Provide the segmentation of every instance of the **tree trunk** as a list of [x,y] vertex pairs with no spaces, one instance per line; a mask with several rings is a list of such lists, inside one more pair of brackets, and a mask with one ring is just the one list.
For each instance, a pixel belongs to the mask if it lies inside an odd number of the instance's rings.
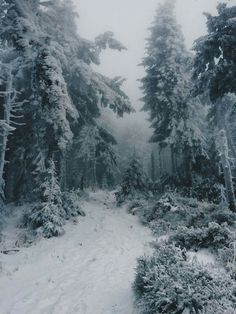
[[176,162],[176,157],[175,148],[174,150],[173,146],[170,147],[171,151],[171,161],[172,175],[175,176],[177,171]]
[[13,79],[11,71],[11,69],[9,69],[9,73],[6,84],[6,89],[4,102],[3,107],[4,115],[4,119],[5,125],[2,126],[2,142],[0,148],[1,148],[0,153],[0,199],[4,199],[5,198],[4,191],[5,186],[4,175],[4,167],[6,163],[5,157],[6,157],[7,144],[8,140],[8,136],[12,128],[10,125],[11,121],[11,117],[12,101],[12,96],[11,98],[13,87]]
[[228,152],[228,144],[225,130],[221,130],[219,134],[220,138],[220,143],[221,161],[222,165],[224,174],[225,186],[227,198],[229,206],[229,209],[234,212],[236,212],[235,196],[234,191],[231,169],[229,161]]
[[227,133],[225,129],[225,117],[224,108],[222,107],[220,102],[218,102],[217,105],[217,121],[219,129],[219,147],[221,155],[221,162],[224,174],[225,187],[226,191],[226,195],[230,211],[236,212],[236,207],[234,190],[232,176],[231,167],[230,165],[228,151],[229,151],[228,144]]
[[80,190],[83,191],[84,191],[84,175],[82,175],[80,182]]
[[67,151],[64,151],[60,157],[60,167],[59,171],[60,181],[60,186],[62,190],[62,191],[66,191],[67,187]]
[[159,175],[160,177],[163,175],[163,171],[162,156],[162,148],[161,150],[160,145],[158,149],[159,149]]
[[97,169],[96,154],[96,147],[94,147],[94,150],[92,160],[92,168],[93,182],[92,187],[94,191],[96,190],[97,186]]
[[156,177],[156,173],[155,164],[154,152],[152,150],[151,157],[151,178],[152,182],[154,182]]

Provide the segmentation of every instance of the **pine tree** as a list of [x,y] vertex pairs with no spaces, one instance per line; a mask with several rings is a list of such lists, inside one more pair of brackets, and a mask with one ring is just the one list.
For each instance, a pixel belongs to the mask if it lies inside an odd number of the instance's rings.
[[120,80],[108,78],[94,71],[91,65],[99,63],[99,55],[106,48],[123,50],[124,46],[114,38],[113,33],[107,32],[97,37],[94,42],[81,38],[77,32],[76,21],[77,15],[71,1],[61,1],[57,0],[42,2],[38,0],[7,0],[0,3],[1,19],[0,46],[5,53],[10,46],[12,57],[16,60],[14,70],[14,85],[18,90],[22,90],[19,101],[27,100],[22,109],[22,124],[10,139],[8,147],[7,157],[10,162],[6,168],[6,192],[7,198],[13,200],[26,197],[30,200],[35,196],[34,189],[41,184],[41,174],[45,169],[48,160],[54,157],[61,186],[66,186],[65,177],[67,163],[66,156],[76,154],[70,153],[74,142],[80,135],[82,125],[96,125],[95,120],[100,114],[100,106],[108,106],[121,117],[124,112],[130,112],[132,109],[128,98],[121,89]]
[[119,172],[117,160],[118,160],[118,157],[116,152],[114,148],[114,144],[109,142],[107,142],[103,139],[99,144],[97,148],[97,162],[98,178],[100,186],[100,187],[105,188],[112,188],[117,182],[117,176]]
[[108,187],[113,187],[115,180],[115,176],[117,173],[117,155],[115,152],[113,147],[116,143],[113,137],[104,129],[95,125],[85,125],[81,130],[77,142],[75,143],[76,147],[74,149],[76,156],[77,162],[81,164],[80,177],[83,181],[83,187],[91,187],[95,188],[99,185],[101,188],[105,185]]
[[17,102],[18,93],[13,84],[13,79],[14,73],[12,69],[12,64],[6,64],[0,63],[1,76],[0,77],[0,95],[2,106],[2,118],[4,118],[0,120],[0,136],[1,140],[0,149],[0,199],[2,202],[5,198],[4,193],[5,182],[4,177],[4,172],[5,164],[7,163],[6,158],[6,153],[8,148],[8,144],[9,136],[15,131],[17,122],[15,120],[16,118],[20,118],[19,113],[22,104]]
[[135,153],[134,153],[126,170],[122,178],[121,186],[119,191],[116,194],[116,196],[118,203],[121,203],[127,199],[137,197],[144,197],[148,195],[147,177],[144,171],[140,160]]
[[206,14],[207,20],[208,34],[198,39],[195,43],[194,48],[196,52],[196,56],[194,62],[194,77],[196,84],[194,91],[196,95],[205,92],[208,88],[211,101],[211,117],[215,122],[219,132],[220,151],[221,155],[221,161],[224,172],[226,191],[230,209],[234,211],[236,210],[235,198],[228,152],[228,146],[232,146],[231,139],[225,120],[226,114],[225,98],[229,92],[235,94],[236,88],[236,54],[235,50],[236,40],[235,34],[236,24],[236,6],[229,7],[225,4],[219,4],[217,8],[218,10],[218,15],[214,16]]
[[80,135],[78,139],[78,146],[77,159],[81,160],[82,163],[83,161],[83,171],[82,175],[85,181],[85,187],[92,186],[94,189],[97,185],[97,157],[96,159],[97,146],[98,144],[101,140],[98,129],[96,126],[86,125],[81,129]]
[[150,29],[151,35],[147,42],[146,55],[142,63],[146,71],[146,75],[141,81],[144,94],[143,100],[144,104],[143,109],[149,112],[153,134],[150,141],[158,143],[160,148],[170,146],[172,158],[172,168],[175,175],[176,173],[176,159],[177,155],[183,155],[187,174],[189,177],[194,156],[201,146],[201,132],[191,122],[199,100],[190,98],[190,90],[191,86],[189,82],[191,75],[190,70],[191,56],[187,51],[184,44],[184,38],[174,15],[174,1],[167,0],[164,4],[159,7],[153,24]]
[[150,169],[151,174],[151,178],[152,182],[154,182],[156,177],[156,167],[155,160],[154,151],[152,151],[151,154]]
[[28,218],[28,222],[30,226],[34,229],[38,229],[44,237],[49,238],[53,236],[58,236],[64,233],[63,226],[65,215],[62,204],[62,195],[60,187],[57,178],[55,164],[53,160],[49,160],[48,167],[44,173],[42,174],[43,178],[43,182],[40,187],[41,203],[33,208],[32,212]]
[[195,41],[194,49],[196,52],[196,56],[194,62],[194,67],[195,89],[195,93],[197,94],[205,92],[208,86],[210,96],[212,103],[221,98],[228,93],[236,93],[236,54],[235,50],[236,40],[235,36],[236,20],[236,6],[229,7],[225,4],[219,4],[217,7],[218,15],[214,16],[205,13],[207,20],[208,34]]

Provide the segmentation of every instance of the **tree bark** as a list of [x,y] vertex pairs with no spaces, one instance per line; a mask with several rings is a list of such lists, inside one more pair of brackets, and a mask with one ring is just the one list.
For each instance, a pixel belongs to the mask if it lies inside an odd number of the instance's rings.
[[220,143],[221,159],[224,175],[225,185],[227,198],[229,206],[229,209],[234,212],[236,212],[235,196],[234,191],[231,169],[229,161],[228,152],[228,144],[225,130],[221,130],[219,134],[220,138]]
[[156,173],[155,164],[154,152],[152,150],[151,157],[151,176],[152,182],[154,182],[156,177]]
[[8,76],[6,84],[6,88],[3,107],[4,115],[4,119],[2,125],[2,142],[0,148],[1,148],[0,153],[0,199],[4,199],[5,198],[4,191],[5,186],[4,175],[4,169],[6,162],[5,158],[6,156],[7,145],[9,133],[13,129],[10,124],[11,124],[11,112],[13,104],[14,98],[12,99],[13,85],[13,78],[11,68],[9,68],[8,72]]
[[234,212],[236,212],[236,206],[234,190],[232,177],[231,166],[229,160],[229,150],[228,145],[227,132],[225,129],[225,108],[221,106],[221,102],[217,102],[217,123],[220,131],[219,132],[219,146],[221,157],[221,162],[223,170],[224,176],[225,185],[227,201],[228,201],[229,209]]

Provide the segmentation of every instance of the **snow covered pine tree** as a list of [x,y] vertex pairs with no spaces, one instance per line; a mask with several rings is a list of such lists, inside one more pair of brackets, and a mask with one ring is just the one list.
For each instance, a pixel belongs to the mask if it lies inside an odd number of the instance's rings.
[[229,7],[225,4],[218,4],[218,15],[214,16],[206,14],[207,19],[208,33],[207,35],[199,38],[195,43],[194,50],[196,51],[196,55],[194,63],[195,72],[194,73],[194,78],[196,83],[194,91],[196,95],[205,92],[208,87],[212,108],[211,117],[213,116],[217,126],[219,134],[221,162],[224,172],[226,191],[230,209],[236,212],[236,206],[232,179],[230,162],[228,154],[228,145],[231,141],[229,132],[227,132],[227,128],[225,122],[226,109],[223,98],[229,93],[236,93],[236,50],[235,52],[236,40],[235,32],[236,30],[236,6]]
[[[113,33],[107,32],[97,37],[94,42],[82,38],[78,35],[76,22],[77,14],[71,1],[8,0],[0,2],[1,8],[1,27],[0,38],[1,50],[6,54],[10,46],[12,55],[17,62],[14,67],[13,86],[22,93],[17,101],[23,102],[21,124],[9,139],[6,159],[11,162],[6,165],[4,177],[6,201],[22,200],[35,201],[41,201],[41,193],[34,193],[44,182],[41,174],[48,170],[48,161],[52,159],[55,164],[55,174],[58,179],[59,186],[63,191],[68,185],[68,177],[77,175],[71,169],[67,159],[75,158],[77,152],[73,142],[80,137],[81,128],[85,125],[96,125],[96,119],[100,114],[100,106],[108,106],[121,117],[124,112],[130,113],[132,109],[129,99],[121,89],[120,81],[108,78],[94,71],[91,64],[99,64],[99,55],[106,48],[115,49],[120,51],[126,48],[115,39]],[[2,86],[7,86],[5,78]],[[108,143],[103,136],[104,141],[108,147]],[[58,220],[62,219],[59,213]],[[72,189],[78,187],[71,185]],[[2,92],[6,92],[3,87]]]
[[[195,155],[201,153],[203,138],[198,126],[196,111],[199,104],[199,99],[191,99],[190,94],[191,86],[190,81],[191,75],[190,66],[192,58],[185,48],[183,35],[174,15],[174,11],[175,1],[168,0],[159,6],[154,22],[151,28],[151,35],[147,42],[146,55],[142,63],[146,71],[146,75],[141,81],[144,94],[143,100],[144,102],[143,110],[148,111],[150,116],[151,126],[153,129],[153,134],[150,141],[158,143],[161,151],[164,147],[169,147],[171,152],[171,161],[172,175],[177,176],[181,175],[186,182],[191,185],[191,170]],[[178,164],[177,159],[183,159],[181,165]]]
[[148,195],[148,179],[143,169],[142,164],[136,153],[134,153],[126,170],[123,176],[120,189],[116,194],[116,198],[119,205],[120,204],[126,200],[131,199],[147,197]]

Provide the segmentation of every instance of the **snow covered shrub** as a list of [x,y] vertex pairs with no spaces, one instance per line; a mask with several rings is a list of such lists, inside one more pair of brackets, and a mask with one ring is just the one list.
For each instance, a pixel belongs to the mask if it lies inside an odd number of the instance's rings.
[[209,218],[209,222],[212,221],[216,222],[219,224],[227,223],[227,224],[231,226],[235,225],[236,221],[236,213],[235,213],[231,211],[227,208],[223,208],[220,206],[214,208],[215,210],[210,213],[208,220]]
[[197,263],[191,263],[186,260],[185,252],[174,246],[162,246],[156,250],[154,255],[149,257],[145,256],[139,259],[136,271],[136,277],[133,286],[136,298],[137,304],[143,314],[178,314],[187,313],[194,314],[198,313],[217,314],[231,314],[235,313],[236,307],[236,289],[235,285],[227,274],[223,273],[211,272],[205,267]]
[[128,205],[128,212],[134,215],[139,214],[145,209],[148,205],[147,201],[143,199],[137,199],[130,201]]
[[179,193],[183,195],[183,196],[195,198],[200,201],[205,201],[212,202],[218,204],[221,202],[222,193],[221,190],[222,190],[221,186],[218,181],[217,183],[215,178],[205,178],[201,176],[196,176],[196,174],[193,178],[193,182],[191,187],[182,187],[179,189]]
[[62,195],[60,187],[56,176],[55,163],[50,159],[49,165],[44,174],[44,178],[43,182],[40,187],[42,202],[36,205],[32,210],[32,211],[27,218],[27,223],[31,228],[35,229],[45,237],[49,238],[53,236],[58,236],[64,233],[63,226],[65,218],[65,212],[62,205]]
[[173,231],[173,227],[171,223],[162,219],[158,220],[154,220],[149,223],[149,226],[153,233],[155,235],[159,237],[165,235],[167,235]]
[[229,246],[230,247],[225,247],[221,249],[218,250],[218,256],[217,258],[221,265],[222,264],[230,274],[232,278],[236,280],[236,242],[232,242]]
[[146,198],[148,195],[148,186],[147,182],[148,180],[141,163],[138,157],[134,155],[133,156],[128,167],[123,176],[121,186],[119,190],[116,194],[117,203],[120,204],[127,200],[134,199],[139,199]]
[[171,226],[174,230],[178,225],[182,225],[189,215],[189,209],[180,202],[179,201],[177,196],[173,193],[166,193],[152,206],[146,207],[141,213],[141,221],[148,224],[152,222],[153,221],[158,221],[162,220],[168,222]]
[[150,205],[143,207],[140,213],[140,218],[143,223],[149,225],[154,232],[158,234],[160,228],[164,228],[168,227],[169,230],[176,230],[179,226],[192,227],[207,227],[211,222],[215,222],[220,225],[226,223],[231,226],[235,225],[236,219],[236,214],[221,206],[222,205],[211,204],[204,202],[200,202],[196,199],[183,197],[178,194],[172,193],[164,193],[154,205]]
[[55,204],[47,202],[44,202],[34,207],[34,208],[29,218],[29,222],[30,226],[34,229],[37,229],[38,233],[42,234],[44,237],[48,238],[61,235],[64,233],[64,229],[62,227],[64,223],[64,217],[65,219],[63,208]]
[[174,242],[176,246],[178,246],[182,248],[197,250],[201,248],[211,248],[216,250],[220,248],[228,247],[232,243],[234,239],[234,235],[229,229],[227,224],[220,225],[212,221],[207,227],[201,228],[192,228],[194,227],[189,228],[184,226],[178,228],[174,234],[170,236],[169,241],[170,243]]
[[66,218],[67,219],[71,218],[69,217],[74,217],[79,216],[77,215],[85,216],[85,214],[83,210],[81,208],[79,202],[80,194],[80,190],[74,190],[73,188],[73,190],[65,192],[62,194],[63,208],[65,212]]

